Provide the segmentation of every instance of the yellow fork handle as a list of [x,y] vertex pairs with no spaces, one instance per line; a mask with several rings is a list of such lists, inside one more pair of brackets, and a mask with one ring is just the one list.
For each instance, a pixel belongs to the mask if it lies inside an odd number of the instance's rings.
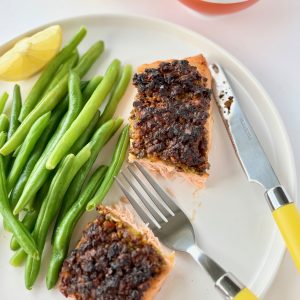
[[232,274],[232,273],[228,272],[221,277],[216,281],[215,286],[220,293],[222,294],[225,299],[242,300],[258,300],[258,298],[247,288]]
[[290,203],[282,206],[276,209],[272,212],[274,219],[277,224],[288,249],[296,266],[300,273],[300,215],[294,203]]
[[258,299],[249,289],[245,288],[239,292],[234,298],[234,300],[258,300]]

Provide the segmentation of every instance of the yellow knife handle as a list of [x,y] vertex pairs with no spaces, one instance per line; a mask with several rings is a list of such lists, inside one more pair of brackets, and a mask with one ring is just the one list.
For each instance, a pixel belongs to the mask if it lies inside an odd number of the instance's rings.
[[245,288],[239,292],[233,299],[234,300],[258,300],[258,299],[249,289]]
[[277,186],[268,190],[265,195],[268,201],[271,208],[274,219],[279,229],[287,247],[298,270],[300,273],[300,215],[295,205],[285,190],[282,186]]
[[277,224],[288,249],[296,266],[300,273],[300,215],[296,207],[295,203],[290,203],[280,207],[273,211],[273,216]]

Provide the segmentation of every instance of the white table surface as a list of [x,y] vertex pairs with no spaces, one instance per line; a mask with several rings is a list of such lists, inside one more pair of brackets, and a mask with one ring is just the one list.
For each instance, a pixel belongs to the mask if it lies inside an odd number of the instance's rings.
[[[300,103],[300,85],[298,68],[300,68],[300,0],[262,0],[245,10],[233,14],[210,16],[204,15],[191,11],[176,0],[24,0],[0,0],[0,44],[15,36],[36,26],[55,20],[73,16],[101,13],[117,13],[145,15],[161,18],[189,28],[213,40],[226,49],[247,66],[254,75],[258,78],[272,98],[284,122],[291,141],[295,157],[298,174],[300,173],[300,123],[299,119]],[[300,277],[292,263],[290,256],[286,254],[279,271],[273,284],[264,299],[269,300],[299,300],[300,290]]]

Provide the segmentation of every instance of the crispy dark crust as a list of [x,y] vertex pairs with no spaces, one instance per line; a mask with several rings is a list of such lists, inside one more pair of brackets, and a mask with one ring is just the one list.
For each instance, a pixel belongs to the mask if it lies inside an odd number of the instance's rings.
[[134,102],[134,108],[131,114],[131,141],[130,154],[139,159],[143,159],[147,158],[151,161],[162,161],[167,164],[175,166],[177,171],[190,171],[199,175],[204,175],[209,167],[208,158],[207,156],[209,144],[207,125],[209,117],[210,105],[211,100],[210,79],[201,74],[198,67],[194,66],[192,58],[187,60],[174,60],[170,62],[160,62],[143,68],[139,74],[135,74],[133,82],[138,91],[137,95]]
[[78,299],[129,300],[140,300],[151,286],[151,282],[161,275],[165,271],[166,265],[164,258],[156,248],[150,243],[148,243],[144,236],[135,230],[126,223],[117,218],[108,210],[101,205],[99,208],[99,217],[87,227],[77,247],[64,262],[60,277],[60,282],[59,286],[62,293],[67,297]]

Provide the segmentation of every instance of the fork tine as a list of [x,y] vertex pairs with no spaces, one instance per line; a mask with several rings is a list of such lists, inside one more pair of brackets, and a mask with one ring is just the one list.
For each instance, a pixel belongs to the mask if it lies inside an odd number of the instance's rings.
[[174,214],[171,209],[167,206],[167,204],[163,202],[156,198],[153,194],[146,186],[142,181],[137,175],[132,168],[133,167],[129,165],[127,168],[140,185],[147,194],[152,201],[155,206],[161,213],[165,218],[165,216],[167,217],[174,216]]
[[155,224],[153,221],[140,205],[138,203],[132,195],[127,191],[125,187],[117,177],[115,177],[116,182],[135,210],[136,212],[140,217],[143,221],[144,223],[149,224],[149,226],[151,229],[156,228],[160,228],[159,224]]
[[162,213],[158,213],[158,211],[152,206],[155,206],[155,204],[150,201],[146,200],[146,199],[141,193],[131,180],[129,180],[125,173],[122,171],[120,172],[129,185],[134,191],[138,197],[142,202],[151,214],[153,217],[159,224],[164,221],[165,222],[167,222],[168,221]]
[[141,172],[145,177],[151,185],[156,192],[157,192],[163,201],[163,202],[167,204],[167,206],[171,209],[173,213],[177,213],[175,212],[180,211],[180,209],[172,200],[163,190],[155,181],[152,177],[139,163],[135,162],[134,163]]

